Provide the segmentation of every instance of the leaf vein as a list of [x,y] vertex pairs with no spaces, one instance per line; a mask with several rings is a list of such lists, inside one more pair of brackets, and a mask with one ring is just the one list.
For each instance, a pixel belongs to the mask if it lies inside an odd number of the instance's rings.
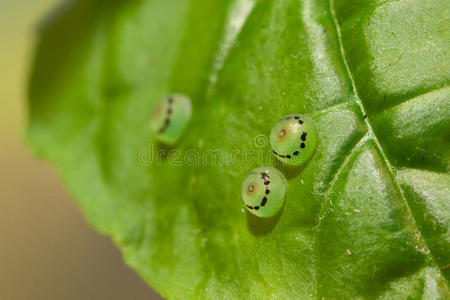
[[407,98],[395,104],[396,105],[389,106],[383,109],[379,114],[381,114],[385,112],[408,102],[413,101],[419,98],[423,97],[427,95],[433,94],[446,89],[450,87],[449,85],[443,85],[443,86],[426,91],[427,92],[420,93],[409,98]]
[[[367,118],[363,119],[366,124],[369,136],[374,142],[391,177],[396,189],[397,189],[406,208],[409,217],[417,230],[423,238],[423,243],[429,251],[430,257],[434,264],[439,270],[443,278],[445,277],[430,248],[428,247],[425,235],[421,231],[413,214],[412,213],[411,208],[397,179],[394,169],[388,159],[372,127]],[[363,115],[366,115],[364,105],[359,97],[355,82],[345,55],[345,51],[343,43],[341,31],[334,7],[334,0],[329,0],[329,7],[336,32],[339,46],[339,52],[345,67],[345,71],[351,83],[356,103],[359,107]]]

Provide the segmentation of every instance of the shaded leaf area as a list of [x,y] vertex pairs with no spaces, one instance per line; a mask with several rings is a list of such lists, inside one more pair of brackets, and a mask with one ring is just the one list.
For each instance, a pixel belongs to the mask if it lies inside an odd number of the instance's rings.
[[[30,83],[30,113],[29,138],[33,150],[56,166],[90,222],[98,230],[111,236],[122,250],[126,261],[163,295],[172,298],[269,298],[334,299],[338,298],[437,299],[449,297],[449,147],[450,122],[448,37],[450,4],[446,1],[323,1],[227,0],[213,1],[189,0],[171,1],[147,0],[103,2],[77,1],[42,30]],[[312,160],[300,168],[281,167],[270,154],[270,146],[257,140],[261,135],[268,136],[275,121],[289,113],[304,113],[316,120],[320,141]],[[247,172],[263,164],[278,167],[288,178],[287,200],[281,213],[272,219],[259,219],[245,212],[240,199],[240,185]],[[175,149],[157,144],[150,129],[150,114],[157,101],[174,92],[189,95],[193,102],[193,119],[187,131]],[[192,163],[186,153],[220,153],[220,157]],[[164,150],[159,164],[156,151]]]

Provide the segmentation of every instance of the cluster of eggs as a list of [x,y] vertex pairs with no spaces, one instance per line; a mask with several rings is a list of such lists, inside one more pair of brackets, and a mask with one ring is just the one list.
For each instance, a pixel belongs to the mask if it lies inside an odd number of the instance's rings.
[[[299,114],[292,114],[284,117],[274,124],[270,136],[270,143],[274,156],[283,163],[293,166],[301,165],[311,158],[317,145],[318,137],[317,130],[314,122],[310,117]],[[287,181],[281,172],[271,167],[260,167],[251,171],[243,181],[241,192],[242,199],[247,210],[259,217],[271,217],[277,214],[283,206],[287,185]],[[157,140],[165,144],[174,145],[181,137],[191,118],[191,101],[186,95],[174,94],[161,101],[154,110],[152,116],[151,126]]]

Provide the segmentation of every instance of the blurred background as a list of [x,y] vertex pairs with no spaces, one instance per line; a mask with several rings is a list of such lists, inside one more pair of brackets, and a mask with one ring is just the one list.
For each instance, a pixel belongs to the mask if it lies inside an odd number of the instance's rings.
[[109,239],[96,233],[89,227],[75,203],[67,193],[54,169],[48,164],[33,157],[25,147],[24,136],[26,125],[26,89],[29,66],[32,58],[33,48],[37,37],[35,28],[39,20],[62,0],[0,0],[0,194],[0,300],[60,299],[162,299],[122,262],[121,254]]

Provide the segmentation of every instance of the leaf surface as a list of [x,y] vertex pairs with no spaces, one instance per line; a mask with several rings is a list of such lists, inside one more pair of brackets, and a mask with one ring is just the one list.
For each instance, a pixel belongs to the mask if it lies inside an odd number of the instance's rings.
[[[83,1],[67,5],[43,27],[30,80],[30,120],[28,136],[33,150],[56,166],[93,227],[112,237],[123,251],[125,261],[139,272],[159,293],[170,298],[391,299],[443,299],[449,297],[450,261],[450,166],[450,117],[449,60],[450,2],[442,0],[403,0],[393,1],[357,0],[285,0],[225,0],[215,1],[187,0]],[[290,113],[308,114],[316,121],[320,140],[315,154],[307,165],[295,169],[277,165],[266,139],[275,121]],[[271,219],[259,219],[245,212],[240,199],[240,185],[247,172],[262,165],[278,166],[288,179],[286,202],[281,214]],[[179,144],[173,150],[157,143],[150,129],[150,113],[157,102],[171,93],[189,94],[193,103],[193,119]]]

